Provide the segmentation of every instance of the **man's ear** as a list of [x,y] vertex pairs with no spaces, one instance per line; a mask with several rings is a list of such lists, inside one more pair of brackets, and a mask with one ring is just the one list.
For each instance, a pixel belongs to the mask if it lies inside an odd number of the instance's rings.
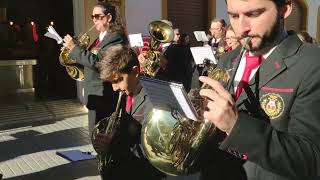
[[132,69],[132,73],[137,77],[138,77],[140,73],[140,69],[139,66],[133,66]]
[[110,23],[112,22],[113,16],[109,13],[105,16],[107,16],[107,22]]
[[280,15],[282,19],[286,19],[291,13],[293,9],[293,4],[291,0],[288,0],[282,8],[281,6],[280,12],[281,14]]

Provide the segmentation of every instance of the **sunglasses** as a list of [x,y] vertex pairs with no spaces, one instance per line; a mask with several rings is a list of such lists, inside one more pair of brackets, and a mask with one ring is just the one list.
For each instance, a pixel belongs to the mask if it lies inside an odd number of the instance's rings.
[[92,20],[95,19],[100,20],[104,19],[102,18],[106,16],[105,15],[99,14],[93,14],[95,15],[91,15]]

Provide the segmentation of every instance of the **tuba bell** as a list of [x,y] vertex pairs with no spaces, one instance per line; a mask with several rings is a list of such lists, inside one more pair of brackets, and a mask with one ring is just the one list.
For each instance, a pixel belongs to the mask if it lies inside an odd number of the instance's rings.
[[[212,123],[200,116],[205,109],[204,103],[205,99],[200,96],[199,91],[201,90],[193,90],[188,95],[194,107],[198,114],[198,121],[191,120],[181,115],[180,113],[173,109],[169,111],[158,109],[154,109],[148,114],[144,124],[143,125],[141,135],[141,140],[142,146],[147,158],[151,164],[159,170],[167,174],[174,175],[186,175],[192,173],[192,166],[201,152],[201,150],[211,136],[215,137],[219,131]],[[208,76],[213,79],[218,81],[229,91],[235,75],[235,72],[230,78],[229,74],[229,70],[222,69],[211,66],[208,70]],[[245,46],[249,43],[250,38],[245,38],[245,44],[242,48],[239,57],[241,57],[245,50]],[[207,84],[203,84],[201,89],[205,88],[206,89],[210,88]],[[237,68],[239,64],[235,67]]]
[[142,66],[143,66],[144,72],[147,75],[151,77],[156,77],[158,72],[159,71],[161,67],[160,62],[160,54],[159,48],[161,43],[167,43],[172,41],[174,37],[174,32],[171,26],[168,24],[162,21],[152,21],[149,25],[149,33],[151,37],[151,41],[149,45],[149,50],[146,55],[146,59]]
[[[59,61],[62,66],[66,67],[66,70],[69,76],[73,79],[79,81],[83,81],[84,79],[84,68],[82,65],[78,64],[73,60],[69,57],[70,51],[68,48],[64,47],[62,47],[59,56]],[[76,38],[76,41],[77,45],[81,47],[86,49],[88,46],[90,42],[90,38],[88,34],[95,26],[92,26],[87,32],[83,34]]]

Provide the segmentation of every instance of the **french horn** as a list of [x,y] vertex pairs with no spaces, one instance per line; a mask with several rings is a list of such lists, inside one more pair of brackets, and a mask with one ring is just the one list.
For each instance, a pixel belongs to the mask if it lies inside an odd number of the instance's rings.
[[[177,111],[173,109],[169,111],[154,108],[147,116],[146,120],[142,127],[141,140],[142,146],[147,158],[151,164],[159,170],[167,174],[174,175],[186,175],[192,173],[192,167],[202,149],[211,135],[214,138],[216,132],[218,132],[217,128],[210,122],[202,117],[200,116],[205,109],[205,104],[204,106],[205,99],[200,96],[199,91],[201,90],[195,90],[191,92],[190,99],[198,114],[198,120],[196,121],[187,118],[183,116]],[[233,81],[235,73],[231,76],[229,74],[229,70],[217,68],[213,66],[208,69],[208,76],[213,79],[218,81],[229,91]],[[239,57],[241,57],[249,40],[245,39],[245,44],[242,49]],[[206,84],[203,84],[201,88],[207,89],[211,87]]]
[[[84,79],[84,68],[82,65],[78,64],[73,60],[69,57],[70,53],[70,51],[68,48],[64,47],[62,47],[59,56],[59,61],[62,66],[66,67],[66,70],[69,76],[73,79],[79,81],[83,81]],[[76,44],[82,48],[87,48],[90,42],[90,36],[87,34],[96,26],[92,26],[87,32],[76,38]]]
[[[147,116],[146,120],[142,128],[141,140],[143,148],[147,158],[152,165],[164,173],[172,175],[185,175],[190,173],[190,169],[199,152],[200,148],[214,132],[215,128],[208,120],[197,121],[191,120],[184,117],[176,110],[169,111],[158,109],[153,109]],[[210,77],[220,81],[227,82],[229,77],[226,70],[214,69],[208,73]],[[197,112],[200,112],[203,106],[203,98],[196,91],[197,96],[195,96],[191,99]]]
[[[91,136],[91,142],[95,142],[96,138],[99,133],[103,133],[108,135],[112,135],[113,134],[119,129],[121,117],[122,116],[121,107],[120,108],[121,105],[124,93],[121,91],[120,90],[115,112],[113,112],[111,116],[103,119],[98,122],[94,128],[92,133]],[[109,164],[112,159],[112,155],[110,152],[104,153],[99,152],[95,149],[97,151],[98,167],[98,168],[101,172],[105,166],[106,167]]]

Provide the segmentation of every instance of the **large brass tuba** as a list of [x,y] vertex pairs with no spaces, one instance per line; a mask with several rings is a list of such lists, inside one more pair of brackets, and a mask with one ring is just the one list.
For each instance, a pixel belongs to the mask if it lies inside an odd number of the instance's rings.
[[[91,136],[91,141],[94,142],[98,133],[104,133],[109,135],[114,134],[117,129],[119,128],[120,124],[120,120],[122,115],[121,112],[121,108],[120,108],[123,96],[124,93],[120,91],[115,112],[113,112],[111,116],[103,119],[98,122],[94,128],[92,133]],[[101,171],[110,161],[112,157],[112,155],[110,152],[103,154],[105,153],[99,153],[99,151],[97,156],[98,162],[98,169]]]
[[[69,57],[70,51],[68,48],[64,47],[60,49],[62,50],[61,51],[59,56],[59,60],[60,64],[66,67],[66,70],[69,76],[73,79],[79,81],[83,81],[84,79],[84,68],[82,65],[78,64],[73,60]],[[81,47],[86,49],[88,46],[90,42],[90,38],[88,34],[95,26],[92,26],[88,31],[77,38],[76,37],[76,41],[77,45]]]
[[167,43],[172,41],[174,37],[174,33],[172,27],[168,24],[162,21],[152,21],[149,25],[149,33],[151,37],[151,41],[149,45],[149,51],[147,52],[146,59],[143,65],[144,73],[152,77],[156,77],[157,74],[161,67],[160,66],[160,53],[159,48],[161,43]]
[[[185,175],[190,173],[190,170],[198,155],[210,136],[215,136],[215,133],[218,132],[215,126],[207,120],[203,119],[201,115],[204,110],[204,99],[199,94],[199,90],[191,91],[191,95],[190,99],[198,114],[199,121],[194,121],[182,116],[181,114],[173,109],[171,112],[159,109],[153,109],[147,116],[147,118],[142,128],[141,139],[142,145],[147,158],[154,167],[167,174],[174,175]],[[233,81],[235,73],[230,77],[228,71],[228,70],[216,68],[213,65],[208,71],[208,75],[209,77],[218,81],[229,90]],[[204,84],[201,88],[210,88],[208,85]],[[244,48],[242,48],[240,56],[241,58],[244,51]],[[249,42],[247,38],[245,44]]]

